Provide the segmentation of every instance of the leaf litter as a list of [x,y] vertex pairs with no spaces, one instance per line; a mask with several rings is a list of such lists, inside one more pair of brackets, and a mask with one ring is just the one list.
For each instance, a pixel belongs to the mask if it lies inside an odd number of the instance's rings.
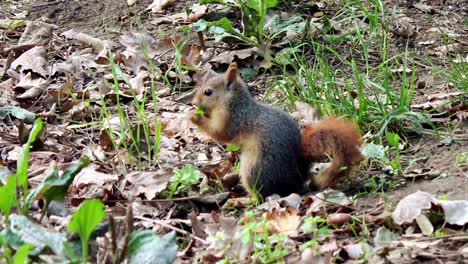
[[[62,119],[48,119],[47,135],[43,147],[31,151],[29,171],[32,185],[39,185],[50,171],[49,165],[55,161],[64,164],[77,160],[82,154],[88,154],[92,163],[75,176],[65,196],[65,205],[75,207],[84,200],[94,198],[108,202],[108,209],[115,212],[115,216],[126,217],[123,208],[133,207],[135,226],[167,233],[163,238],[157,237],[150,233],[139,233],[127,238],[130,255],[158,254],[167,250],[170,254],[149,258],[163,258],[178,252],[177,262],[186,263],[196,260],[211,263],[224,259],[247,260],[268,241],[268,246],[282,246],[290,251],[283,259],[290,263],[336,259],[357,260],[369,255],[369,261],[415,260],[418,256],[433,259],[456,259],[455,255],[468,257],[467,238],[462,229],[468,222],[467,201],[437,199],[433,193],[418,191],[400,200],[392,212],[376,203],[371,208],[359,208],[355,201],[342,192],[326,191],[303,197],[297,194],[282,198],[274,197],[252,209],[243,210],[253,202],[247,199],[224,203],[227,198],[242,195],[236,191],[217,193],[213,190],[222,186],[220,178],[235,169],[236,153],[226,153],[224,146],[219,146],[201,133],[184,116],[192,107],[173,98],[184,98],[186,86],[192,86],[195,82],[191,66],[198,66],[201,59],[210,57],[211,66],[220,68],[234,60],[267,68],[271,67],[269,48],[264,46],[263,56],[258,56],[259,48],[211,49],[185,44],[180,60],[181,65],[175,64],[181,39],[177,37],[157,38],[148,33],[134,32],[123,34],[113,41],[73,29],[65,31],[55,25],[38,21],[29,21],[24,31],[8,27],[5,33],[16,34],[17,43],[7,43],[1,54],[0,69],[6,66],[4,58],[13,50],[17,51],[8,70],[7,81],[12,83],[11,89],[0,86],[2,96],[14,91],[15,97],[8,97],[7,106],[0,108],[2,138],[0,142],[0,168],[4,171],[13,171],[20,149],[19,130],[7,122],[13,118],[32,124],[31,115],[44,116],[52,111]],[[135,143],[129,130],[138,127],[137,111],[130,104],[142,102],[152,94],[151,84],[155,84],[158,101],[144,105],[151,137],[157,133],[160,124],[159,166],[154,166],[154,155],[138,157],[143,169],[130,166],[138,159],[126,152],[123,144],[146,144],[147,152],[154,141],[146,138]],[[193,163],[201,170],[208,191],[203,191],[203,184],[191,188],[185,197],[164,198],[164,192],[173,180],[174,168],[180,168],[187,163]],[[152,24],[167,23],[177,24],[197,20],[210,11],[206,5],[195,5],[187,12],[168,15],[166,11],[178,6],[177,1],[156,1],[146,8],[164,16],[154,19]],[[452,114],[467,110],[461,92],[426,94],[426,101],[412,106],[415,110],[433,110],[437,113],[448,111]],[[63,251],[54,241],[65,238],[51,231],[52,218],[40,226],[15,215],[10,221],[25,226],[28,232],[35,231],[53,239],[47,245],[42,241],[31,241],[38,255],[46,245],[59,256]],[[398,18],[393,32],[397,38],[412,39],[417,33],[416,20],[403,15]],[[434,48],[434,55],[443,57],[457,49],[459,45],[441,45]],[[103,107],[108,107],[107,126],[96,126],[96,116],[103,113]],[[436,9],[423,2],[413,6],[424,13],[434,13]],[[170,229],[189,242],[183,247],[174,247],[175,233],[168,233]],[[120,68],[120,72],[112,73],[110,52],[115,52],[114,61]],[[356,231],[370,239],[366,243],[353,236]],[[119,103],[128,117],[128,123],[118,114]],[[69,222],[65,219],[54,228],[63,230]],[[429,236],[438,230],[445,230],[443,237]],[[454,98],[461,100],[461,105],[448,105]],[[297,249],[306,241],[313,242],[302,250]],[[180,72],[173,69],[182,65],[188,67]],[[444,254],[439,251],[440,246],[449,249]],[[289,35],[292,40],[298,36],[291,31]],[[304,232],[304,225],[309,225],[310,232]],[[411,255],[401,249],[412,249]],[[24,235],[21,229],[16,229],[17,234]],[[102,245],[99,250],[109,253]],[[395,71],[409,71],[403,67]],[[440,218],[434,221],[432,215],[436,215]],[[252,216],[247,215],[251,211],[257,213]],[[116,78],[118,89],[113,86]],[[138,246],[144,240],[145,247]],[[352,29],[340,28],[344,32]],[[38,197],[37,204],[44,198]],[[393,224],[385,224],[391,219]],[[31,214],[37,217],[38,211]],[[115,143],[118,149],[113,151]]]

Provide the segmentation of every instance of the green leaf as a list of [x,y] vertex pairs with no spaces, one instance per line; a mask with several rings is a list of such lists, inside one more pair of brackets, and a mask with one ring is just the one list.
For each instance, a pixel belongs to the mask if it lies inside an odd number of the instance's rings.
[[43,190],[46,186],[48,187],[51,185],[47,185],[46,182],[54,179],[59,177],[58,176],[58,169],[56,164],[54,164],[46,176],[40,184],[34,189],[30,192],[28,193],[23,202],[22,209],[22,213],[25,214],[29,209],[32,203],[35,199],[40,192],[41,194]]
[[11,175],[7,180],[6,184],[4,186],[0,187],[0,209],[3,213],[5,216],[7,220],[9,216],[12,208],[16,207],[18,205],[16,189],[16,177],[15,175]]
[[398,149],[399,145],[400,138],[398,134],[386,131],[386,136],[387,140],[393,147]]
[[201,177],[201,173],[192,165],[190,164],[186,164],[183,168],[178,177],[184,185],[189,185],[198,183]]
[[35,120],[35,114],[29,111],[19,107],[10,105],[6,106],[0,107],[0,119],[2,119],[9,115],[21,120],[28,124],[33,124]]
[[165,263],[170,264],[175,260],[178,248],[176,243],[175,238],[176,237],[174,232],[169,233],[161,237],[155,234],[151,231],[145,231],[141,231],[133,232],[130,238],[128,245],[128,249],[126,255],[129,260],[128,264],[129,263],[158,263],[163,264]]
[[373,158],[384,159],[385,157],[385,150],[384,146],[380,145],[378,145],[371,143],[367,143],[369,144],[365,144],[362,150],[363,155],[367,157],[368,158]]
[[227,144],[226,151],[231,152],[235,152],[240,150],[240,147],[236,145],[232,144]]
[[276,6],[278,2],[277,0],[247,0],[246,4],[248,7],[253,9],[257,11],[258,14],[262,14],[265,6],[266,9],[271,8]]
[[189,27],[196,32],[200,32],[206,30],[208,27],[208,23],[207,21],[203,19],[200,19],[196,22],[191,24],[190,25]]
[[199,106],[197,106],[196,111],[195,109],[194,114],[200,116],[204,116],[204,110]]
[[6,19],[0,19],[0,28],[10,30],[14,30],[18,28],[26,26],[26,21],[24,20]]
[[68,230],[78,233],[81,239],[83,252],[82,255],[83,259],[87,260],[88,254],[88,244],[89,238],[93,231],[106,215],[105,210],[105,205],[101,201],[96,199],[92,199],[83,202],[78,209],[72,216],[72,218],[68,226]]
[[2,230],[2,234],[8,244],[18,248],[25,243],[31,244],[35,247],[30,251],[30,255],[36,255],[42,252],[46,248],[50,248],[56,255],[63,256],[65,255],[64,248],[64,244],[67,240],[67,234],[51,231],[33,222],[23,215],[18,215],[14,214],[9,216],[10,224],[10,228]]
[[28,189],[28,179],[27,175],[28,165],[29,153],[31,144],[36,140],[39,134],[43,128],[43,122],[41,118],[37,118],[35,122],[29,136],[27,143],[23,145],[21,150],[18,155],[17,166],[17,174],[16,172],[18,184],[22,187],[24,192],[27,193]]
[[82,156],[79,161],[69,166],[63,173],[60,178],[53,170],[47,176],[41,184],[43,184],[42,188],[42,192],[46,200],[50,201],[55,200],[63,200],[63,199],[67,193],[69,186],[73,181],[74,177],[85,167],[90,163],[88,156]]
[[31,244],[25,244],[19,248],[16,252],[13,259],[14,260],[14,264],[24,264],[29,262],[28,259],[28,254],[31,250],[33,247],[33,245]]
[[351,200],[342,192],[334,190],[326,192],[325,191],[324,196],[325,200],[332,203],[342,205],[347,205],[351,203]]

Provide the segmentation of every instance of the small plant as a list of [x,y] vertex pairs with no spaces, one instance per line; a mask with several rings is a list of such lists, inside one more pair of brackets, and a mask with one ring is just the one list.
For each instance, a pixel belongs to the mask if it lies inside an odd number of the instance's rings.
[[326,225],[326,219],[319,216],[315,216],[313,217],[311,216],[306,218],[305,217],[302,227],[303,232],[311,234],[312,238],[308,241],[304,243],[299,247],[301,251],[306,249],[307,248],[315,248],[315,247],[318,243],[320,235],[325,235],[329,234],[329,230],[327,226]]
[[194,166],[190,164],[186,164],[182,169],[177,169],[179,168],[174,169],[175,175],[171,178],[171,182],[169,186],[169,190],[168,190],[162,195],[170,199],[175,195],[184,192],[188,190],[191,185],[199,183],[201,176],[201,172],[197,170]]
[[395,153],[395,158],[394,160],[390,160],[389,163],[392,167],[393,169],[397,171],[400,170],[400,150],[399,146],[400,142],[400,138],[398,134],[386,131],[386,136],[387,140],[391,146]]
[[17,177],[13,175],[8,178],[6,183],[4,186],[0,187],[0,209],[4,216],[7,226],[9,225],[9,216],[12,208],[16,207],[18,205],[16,185],[16,181]]
[[268,230],[270,225],[268,219],[262,219],[258,222],[258,213],[251,211],[246,213],[244,220],[245,224],[242,231],[242,240],[244,244],[248,243],[252,243],[253,247],[253,257],[261,263],[274,263],[284,258],[288,254],[288,250],[283,246],[287,239],[286,235],[279,233],[270,234]]
[[257,46],[263,43],[265,34],[264,34],[267,9],[277,6],[277,0],[250,0],[246,1],[230,0],[201,0],[199,4],[209,4],[216,3],[240,9],[242,15],[244,28],[243,28],[242,32],[234,28],[232,22],[225,17],[217,21],[212,22],[208,22],[202,19],[191,25],[191,28],[199,32],[209,28],[211,33],[216,33],[219,39],[228,36],[234,37],[248,43]]
[[92,199],[83,202],[78,209],[73,215],[71,220],[68,226],[68,230],[76,232],[80,237],[82,245],[82,262],[87,264],[88,256],[88,242],[92,232],[102,220],[106,215],[105,211],[105,207],[103,203],[96,199]]

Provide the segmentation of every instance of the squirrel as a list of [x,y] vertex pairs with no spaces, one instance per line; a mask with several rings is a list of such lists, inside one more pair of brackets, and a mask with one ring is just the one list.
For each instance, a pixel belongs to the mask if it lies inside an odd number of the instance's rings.
[[258,102],[251,96],[247,85],[240,76],[237,64],[231,63],[224,74],[220,74],[208,69],[201,70],[195,74],[196,88],[192,103],[198,109],[189,114],[190,121],[215,140],[221,143],[227,143],[234,144],[240,147],[240,181],[248,193],[255,196],[259,193],[263,198],[275,194],[285,196],[294,192],[299,193],[306,191],[305,183],[309,178],[308,174],[309,166],[314,162],[322,161],[330,154],[333,158],[332,166],[314,177],[309,186],[313,189],[323,189],[332,185],[349,170],[341,170],[342,166],[351,167],[363,158],[358,149],[360,145],[360,136],[356,129],[347,122],[337,119],[326,119],[317,123],[306,124],[302,132],[297,123],[292,119],[290,115],[278,108]]

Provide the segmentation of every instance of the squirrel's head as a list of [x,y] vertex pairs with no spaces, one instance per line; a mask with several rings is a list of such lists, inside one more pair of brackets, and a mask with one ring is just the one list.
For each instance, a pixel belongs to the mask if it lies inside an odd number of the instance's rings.
[[202,109],[205,114],[209,116],[211,110],[220,105],[225,106],[229,101],[240,89],[244,89],[245,85],[240,76],[237,64],[233,63],[229,65],[229,66],[225,74],[220,74],[208,69],[202,70],[196,74],[195,78],[197,83],[196,86],[196,91],[192,101],[192,104]]

